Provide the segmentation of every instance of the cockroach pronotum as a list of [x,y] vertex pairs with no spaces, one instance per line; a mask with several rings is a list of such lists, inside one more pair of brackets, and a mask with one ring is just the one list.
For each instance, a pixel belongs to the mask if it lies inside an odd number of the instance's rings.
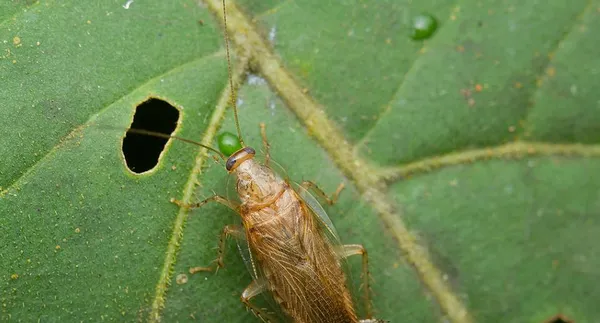
[[[368,256],[365,248],[359,244],[341,245],[333,227],[325,212],[308,190],[313,191],[328,203],[333,205],[343,187],[342,183],[330,198],[312,182],[306,181],[299,185],[293,185],[270,168],[269,146],[266,136],[265,125],[261,123],[261,131],[265,152],[265,163],[260,163],[255,158],[255,150],[244,144],[240,129],[236,104],[236,97],[231,76],[229,75],[231,104],[233,109],[237,134],[241,148],[227,158],[216,149],[195,143],[216,153],[224,159],[226,171],[236,176],[236,190],[240,201],[232,201],[216,194],[196,204],[188,205],[175,201],[180,206],[188,208],[198,208],[210,202],[217,202],[230,208],[240,215],[243,226],[228,225],[222,231],[218,247],[218,254],[214,267],[197,267],[195,271],[213,271],[223,266],[223,254],[226,237],[231,236],[244,240],[250,251],[250,269],[253,280],[242,293],[241,300],[254,314],[266,322],[276,322],[271,315],[251,302],[252,298],[266,291],[270,292],[276,302],[293,323],[319,323],[323,322],[338,323],[374,323],[383,321],[372,318],[369,290]],[[362,255],[362,280],[363,296],[366,306],[366,319],[358,319],[342,266],[343,259],[353,255]],[[224,28],[226,51],[229,66],[229,50],[225,4],[222,0],[224,13]],[[129,132],[181,139],[177,137],[153,133],[149,131],[130,129]]]

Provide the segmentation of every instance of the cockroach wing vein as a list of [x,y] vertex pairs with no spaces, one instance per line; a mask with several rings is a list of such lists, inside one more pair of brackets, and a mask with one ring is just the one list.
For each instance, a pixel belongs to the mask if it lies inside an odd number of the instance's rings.
[[243,241],[236,241],[238,249],[243,261],[251,275],[253,279],[258,281],[262,276],[259,272],[255,264],[252,253],[248,244],[247,239]]
[[296,183],[293,183],[293,187],[300,197],[303,200],[319,222],[320,226],[325,232],[327,236],[331,243],[335,245],[341,245],[341,240],[331,220],[328,216],[326,212],[318,201],[310,192],[300,185]]
[[[326,212],[313,194],[304,187],[296,183],[293,183],[293,187],[305,203],[311,212],[311,215],[317,220],[320,229],[333,246],[342,246],[341,240],[331,220]],[[339,261],[346,275],[346,282],[348,283],[353,281],[353,277],[350,264],[348,263],[347,258],[340,258]]]

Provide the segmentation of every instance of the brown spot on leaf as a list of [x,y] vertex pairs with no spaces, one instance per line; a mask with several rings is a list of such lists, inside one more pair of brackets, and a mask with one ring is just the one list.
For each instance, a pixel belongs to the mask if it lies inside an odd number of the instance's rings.
[[182,274],[177,275],[176,280],[176,282],[179,286],[180,285],[184,284],[188,282],[188,277],[187,275],[182,273]]

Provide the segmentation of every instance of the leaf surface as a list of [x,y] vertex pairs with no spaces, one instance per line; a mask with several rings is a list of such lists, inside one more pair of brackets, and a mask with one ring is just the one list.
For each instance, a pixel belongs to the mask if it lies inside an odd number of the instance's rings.
[[[592,322],[600,313],[595,305],[600,257],[594,240],[600,232],[600,147],[599,62],[594,30],[600,29],[600,4],[596,1],[547,2],[345,1],[334,4],[321,1],[240,1],[229,5],[235,79],[244,79],[237,92],[241,124],[246,144],[262,150],[258,123],[265,122],[273,157],[295,181],[314,180],[329,193],[341,182],[347,183],[338,204],[326,208],[344,243],[362,243],[369,251],[376,317],[396,322],[494,322],[541,322],[559,313],[578,322]],[[190,144],[169,142],[156,169],[138,176],[125,169],[120,143],[137,105],[150,97],[163,99],[180,110],[179,136],[211,143],[218,129],[234,131],[232,116],[226,109],[227,66],[217,1],[181,1],[83,3],[74,1],[13,1],[0,4],[0,141],[0,244],[2,321],[132,321],[136,320],[258,322],[239,302],[239,296],[251,280],[233,242],[226,248],[226,267],[215,273],[188,274],[189,267],[208,265],[213,258],[222,226],[240,221],[225,207],[211,204],[189,213],[168,201],[172,197],[192,202],[226,190],[227,176],[222,166]],[[431,39],[418,43],[408,38],[410,17],[423,11],[438,17],[440,28]],[[352,290],[359,296],[360,259],[350,259]],[[248,68],[244,55],[253,56]],[[177,283],[185,273],[188,283]],[[243,23],[238,13],[253,23]]]

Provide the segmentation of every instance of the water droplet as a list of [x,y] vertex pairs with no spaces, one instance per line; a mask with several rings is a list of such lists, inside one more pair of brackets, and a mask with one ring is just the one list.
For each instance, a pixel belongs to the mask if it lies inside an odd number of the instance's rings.
[[415,16],[412,20],[410,28],[410,37],[414,40],[421,40],[426,39],[432,36],[437,29],[438,25],[437,21],[432,15],[428,14],[420,14],[422,15]]
[[228,132],[223,132],[217,137],[217,141],[219,149],[224,155],[228,157],[238,150],[242,148],[239,140],[237,136],[232,133]]

